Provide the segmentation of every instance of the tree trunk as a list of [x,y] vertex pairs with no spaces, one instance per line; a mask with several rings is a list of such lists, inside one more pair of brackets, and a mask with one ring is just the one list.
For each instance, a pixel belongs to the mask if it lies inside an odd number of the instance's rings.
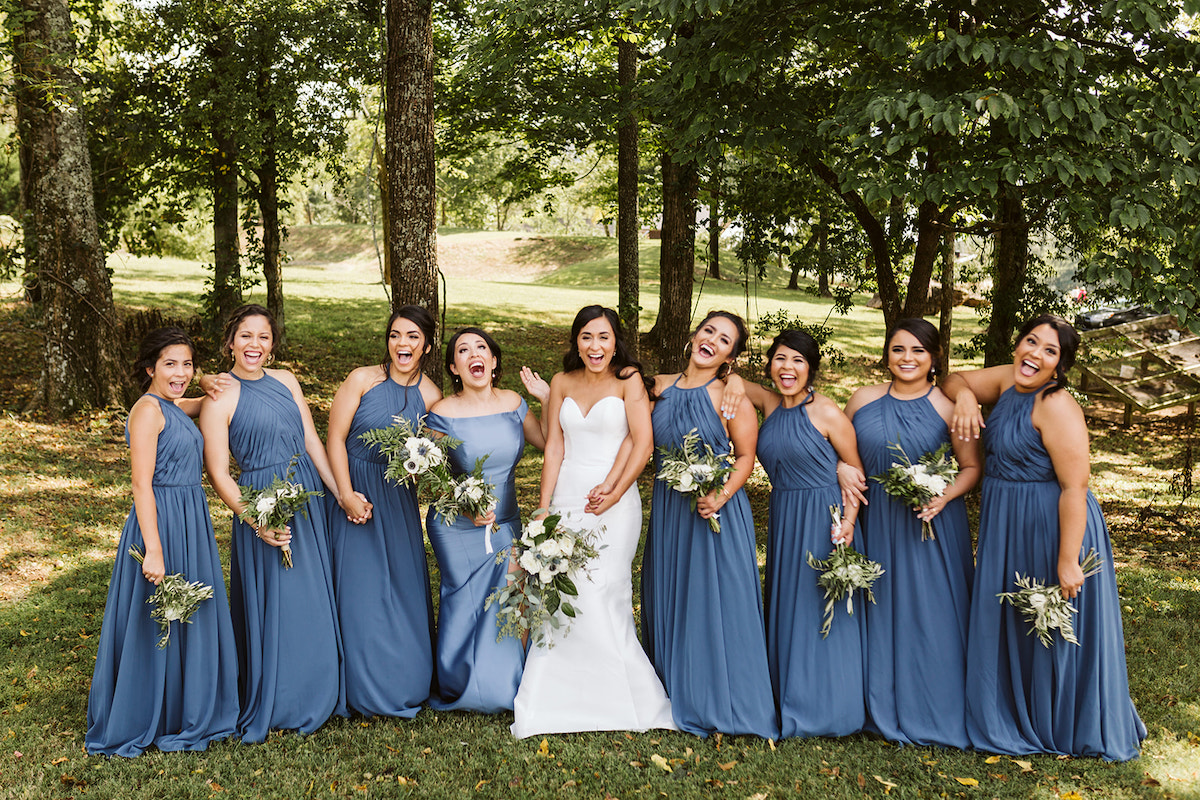
[[[389,250],[393,309],[409,303],[423,306],[437,319],[439,315],[438,274],[436,255],[436,179],[434,145],[432,6],[431,0],[386,0],[387,55],[386,62],[385,156],[388,181],[386,245]],[[441,358],[426,359],[428,375],[441,384]],[[433,345],[440,350],[440,337]]]
[[1029,227],[1024,210],[1023,198],[1019,188],[1007,183],[1002,183],[998,203],[998,229],[994,257],[991,315],[985,347],[985,367],[1011,363],[1013,348],[1012,338],[1023,294],[1028,262]]
[[240,236],[238,186],[238,146],[234,134],[224,126],[224,120],[216,118],[213,125],[214,150],[210,157],[213,204],[214,271],[208,320],[211,335],[218,339],[227,318],[242,302],[240,266]]
[[934,202],[926,200],[918,206],[917,231],[917,241],[903,309],[903,318],[924,317],[928,306],[930,282],[943,239],[941,210]]
[[709,206],[708,235],[708,276],[717,280],[721,280],[720,265],[720,241],[721,227],[719,221],[719,199],[715,187]]
[[829,229],[828,212],[824,206],[819,209],[818,229],[814,235],[818,241],[818,289],[820,297],[832,297],[829,281],[830,266],[831,262],[828,250]]
[[[820,223],[816,229],[812,232],[804,245],[798,251],[794,251],[789,255],[790,267],[790,275],[787,290],[799,290],[798,278],[803,262],[803,254],[818,241],[824,223]],[[818,272],[821,283],[827,290],[828,286],[827,278],[818,266]],[[823,244],[820,253],[824,253]],[[779,265],[782,269],[782,258]]]
[[262,228],[263,272],[267,293],[267,307],[275,319],[280,331],[279,340],[275,343],[274,352],[277,356],[285,355],[287,343],[281,257],[282,232],[279,221],[278,164],[275,139],[278,123],[276,111],[267,98],[270,87],[270,75],[265,69],[259,78],[260,118],[263,132],[262,137],[263,152],[262,163],[256,171],[259,186],[257,198]]
[[14,76],[16,108],[16,120],[18,137],[19,187],[19,217],[22,226],[24,258],[24,269],[22,277],[22,287],[25,301],[36,305],[41,302],[41,286],[36,272],[37,256],[37,239],[32,221],[32,199],[30,186],[33,152],[29,143],[33,138],[28,117],[38,102],[37,95],[19,72]]
[[617,227],[618,249],[618,314],[624,328],[627,345],[634,359],[640,359],[639,314],[640,310],[639,263],[639,234],[640,228],[638,186],[639,182],[638,167],[639,162],[638,121],[632,107],[637,77],[637,53],[635,44],[621,37],[618,41],[618,80],[623,104],[621,120],[618,130],[618,214]]
[[44,338],[44,363],[35,404],[55,419],[85,408],[119,404],[124,398],[123,367],[109,277],[99,239],[79,76],[72,69],[75,48],[71,16],[66,0],[21,0],[24,26],[14,40],[14,60],[22,91],[18,94],[23,131],[29,138],[29,218],[35,236],[34,268],[43,298]]
[[691,332],[691,308],[695,261],[695,214],[698,177],[694,162],[684,165],[677,164],[669,151],[664,151],[661,161],[663,192],[663,220],[660,257],[660,299],[657,319],[649,335],[656,352],[659,370],[663,372],[680,371],[685,364],[684,350]]
[[939,328],[939,336],[943,355],[942,374],[943,378],[950,371],[952,334],[952,313],[954,305],[955,278],[954,271],[954,252],[955,234],[952,229],[947,229],[943,236],[941,272],[941,288]]

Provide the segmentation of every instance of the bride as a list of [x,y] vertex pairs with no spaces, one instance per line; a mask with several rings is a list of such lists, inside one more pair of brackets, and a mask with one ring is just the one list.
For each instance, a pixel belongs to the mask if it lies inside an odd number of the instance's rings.
[[553,378],[544,422],[548,427],[538,517],[553,507],[570,527],[596,530],[599,555],[591,563],[590,577],[576,581],[579,596],[571,601],[578,613],[567,636],[557,635],[553,649],[531,647],[515,702],[512,734],[520,739],[537,734],[603,730],[675,729],[668,698],[636,636],[632,611],[631,565],[641,532],[642,508],[635,482],[654,447],[648,397],[637,363],[631,361],[621,337],[619,319],[613,310],[594,305],[579,310],[571,329],[570,349],[563,357],[564,370]]

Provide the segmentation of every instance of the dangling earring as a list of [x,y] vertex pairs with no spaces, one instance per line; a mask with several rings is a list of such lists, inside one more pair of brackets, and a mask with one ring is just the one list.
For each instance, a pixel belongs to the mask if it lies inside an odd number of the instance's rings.
[[692,352],[691,347],[691,343],[689,340],[685,345],[683,349],[683,356],[685,360],[689,360]]
[[273,364],[275,359],[273,352],[270,352],[264,362],[266,366]]

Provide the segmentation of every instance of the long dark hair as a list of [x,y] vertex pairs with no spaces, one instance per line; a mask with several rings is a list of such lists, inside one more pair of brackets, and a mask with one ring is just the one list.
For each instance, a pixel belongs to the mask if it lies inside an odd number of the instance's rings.
[[153,380],[147,370],[153,370],[163,350],[170,346],[181,345],[187,346],[195,359],[195,346],[189,335],[179,327],[171,326],[152,330],[141,340],[138,353],[132,368],[132,376],[143,394],[148,390]]
[[280,332],[278,324],[269,310],[260,304],[251,303],[242,305],[232,313],[223,330],[222,351],[225,357],[232,358],[232,349],[233,341],[238,329],[244,320],[253,316],[261,316],[267,319],[272,335],[272,353],[280,338]]
[[[725,318],[734,324],[738,334],[731,355],[734,360],[745,351],[749,337],[749,331],[743,319],[735,313],[721,310],[715,310],[709,312],[692,331],[689,341],[685,349],[685,357],[691,359],[691,339],[711,320],[718,317]],[[727,363],[718,369],[718,376],[723,378],[732,367]]]
[[492,373],[492,378],[491,382],[493,386],[498,386],[502,375],[502,354],[500,346],[487,332],[477,327],[470,326],[457,329],[447,343],[444,358],[445,373],[450,376],[451,382],[455,392],[461,391],[463,387],[462,378],[451,371],[454,361],[454,352],[457,341],[462,335],[473,334],[480,336],[485,342],[496,360],[496,366]]
[[434,339],[436,335],[436,323],[432,314],[426,309],[420,306],[411,304],[402,306],[394,311],[389,318],[383,332],[384,359],[381,365],[386,375],[390,377],[391,358],[388,348],[392,326],[396,320],[402,318],[412,322],[418,327],[424,337],[426,346],[419,356],[418,361],[418,374],[423,373],[425,365],[426,356],[434,351]]
[[821,358],[819,346],[809,333],[795,329],[788,329],[783,331],[775,337],[767,351],[764,369],[765,375],[768,380],[772,379],[771,366],[773,358],[780,347],[785,347],[799,353],[804,359],[808,365],[808,375],[804,390],[811,392],[815,378],[819,371]]
[[1064,318],[1050,314],[1041,314],[1025,322],[1017,333],[1016,340],[1018,342],[1040,325],[1046,325],[1053,329],[1058,337],[1059,347],[1059,359],[1055,372],[1055,384],[1044,391],[1045,396],[1068,386],[1067,372],[1074,366],[1081,337],[1074,327]]
[[942,357],[940,338],[937,328],[930,322],[922,318],[905,318],[897,321],[889,333],[884,345],[884,358],[886,363],[887,354],[891,341],[897,332],[906,331],[915,337],[923,348],[927,350],[932,356],[932,365],[926,376],[928,382],[933,383],[936,377],[942,373]]
[[583,328],[592,321],[602,317],[606,319],[613,331],[615,344],[613,356],[609,366],[612,371],[618,378],[623,380],[637,374],[644,382],[648,382],[641,364],[632,358],[625,340],[619,317],[613,309],[597,305],[588,305],[578,311],[575,317],[571,328],[567,351],[562,357],[563,371],[570,372],[584,368],[584,362],[578,348],[578,339]]

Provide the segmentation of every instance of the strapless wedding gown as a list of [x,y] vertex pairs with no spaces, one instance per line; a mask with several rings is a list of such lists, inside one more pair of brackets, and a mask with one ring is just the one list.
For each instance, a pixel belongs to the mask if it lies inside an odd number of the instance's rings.
[[613,396],[600,399],[585,416],[572,397],[564,398],[559,416],[565,442],[565,453],[551,505],[571,527],[598,530],[597,544],[605,546],[591,563],[590,577],[575,580],[579,595],[571,601],[578,613],[567,636],[556,630],[553,649],[531,646],[515,703],[515,720],[510,730],[518,739],[538,734],[602,730],[675,729],[668,698],[636,635],[632,607],[631,566],[641,532],[642,508],[636,485],[630,488],[613,507],[599,516],[583,513],[588,492],[607,477],[628,430],[623,399]]

